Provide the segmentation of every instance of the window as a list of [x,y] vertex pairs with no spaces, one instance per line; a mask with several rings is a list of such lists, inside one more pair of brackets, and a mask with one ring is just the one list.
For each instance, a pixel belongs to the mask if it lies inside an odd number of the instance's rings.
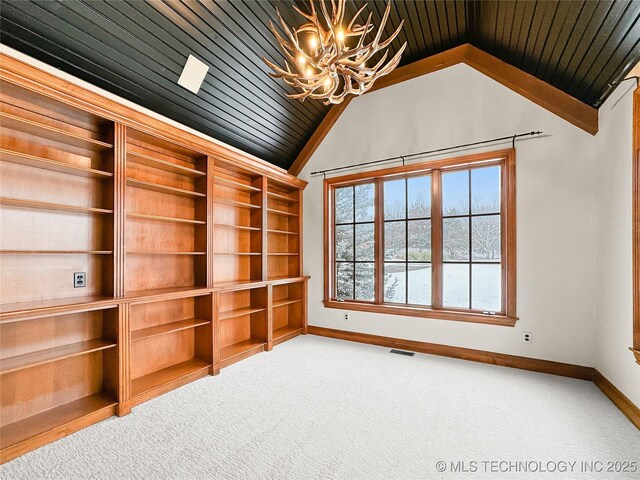
[[325,305],[331,307],[508,325],[515,325],[515,159],[513,150],[502,151],[393,168],[325,180]]

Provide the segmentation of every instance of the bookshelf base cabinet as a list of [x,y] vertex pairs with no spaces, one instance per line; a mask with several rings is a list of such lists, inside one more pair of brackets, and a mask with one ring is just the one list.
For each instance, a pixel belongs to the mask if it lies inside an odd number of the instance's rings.
[[160,121],[0,53],[0,361],[0,459],[2,463],[108,417],[128,415],[136,405],[259,353],[306,331],[306,278],[302,274],[302,195],[306,183],[275,166]]

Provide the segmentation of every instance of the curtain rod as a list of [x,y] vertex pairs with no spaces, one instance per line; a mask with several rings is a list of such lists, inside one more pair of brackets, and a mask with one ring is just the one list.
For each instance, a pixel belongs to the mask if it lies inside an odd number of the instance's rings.
[[373,161],[343,166],[319,171],[311,172],[310,175],[313,176],[346,169],[349,169],[386,162],[394,160],[403,160],[403,162],[408,158],[456,149],[460,148],[506,140],[512,140],[513,146],[515,149],[515,140],[522,137],[533,136],[542,134],[544,132],[538,131],[532,131],[532,132],[516,134],[513,135],[486,140],[463,144],[431,150],[403,155],[395,156]]

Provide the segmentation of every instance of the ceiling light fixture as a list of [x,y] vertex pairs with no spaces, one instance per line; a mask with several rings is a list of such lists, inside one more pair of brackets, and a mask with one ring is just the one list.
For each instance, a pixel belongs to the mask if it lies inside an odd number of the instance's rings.
[[197,94],[210,67],[192,55],[189,55],[184,67],[181,75],[178,81],[178,84],[195,94]]
[[[372,22],[372,13],[369,14],[365,25],[355,23],[366,6],[362,6],[348,24],[344,24],[345,0],[331,0],[332,11],[330,15],[324,0],[319,0],[322,19],[318,17],[313,0],[309,0],[311,14],[305,13],[294,5],[291,6],[308,21],[295,30],[287,25],[277,8],[276,12],[281,32],[270,20],[269,27],[279,43],[286,59],[284,69],[262,56],[263,60],[273,71],[268,74],[274,78],[282,78],[285,83],[302,92],[286,96],[303,101],[307,98],[322,100],[324,104],[339,104],[349,95],[361,95],[372,87],[376,79],[388,74],[396,67],[406,46],[406,41],[387,63],[388,50],[385,50],[399,33],[403,25],[403,20],[393,34],[381,42],[381,37],[390,12],[391,2],[388,1],[380,26],[371,41],[365,45],[366,38],[375,28]],[[366,65],[379,51],[381,54],[373,66]]]

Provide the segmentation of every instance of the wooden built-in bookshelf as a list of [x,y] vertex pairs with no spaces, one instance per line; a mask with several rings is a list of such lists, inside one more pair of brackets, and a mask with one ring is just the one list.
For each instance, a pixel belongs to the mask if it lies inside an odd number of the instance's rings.
[[224,162],[216,162],[214,172],[214,214],[214,262],[215,266],[213,284],[224,284],[230,282],[239,282],[258,281],[263,279],[263,177]]
[[277,279],[300,276],[301,272],[301,190],[286,185],[272,180],[268,180],[267,195],[267,242],[268,246],[267,263],[268,279]]
[[17,318],[0,322],[0,378],[1,420],[0,441],[3,457],[18,455],[31,449],[30,444],[39,442],[50,433],[69,428],[70,424],[90,416],[98,420],[113,415],[116,411],[123,365],[120,361],[118,347],[120,340],[118,305],[97,310],[42,317],[24,320]]
[[263,286],[247,289],[218,292],[216,302],[217,306],[220,349],[220,366],[224,367],[265,349],[268,335],[267,288]]
[[126,265],[125,292],[200,286],[206,287],[207,221],[207,156],[133,129],[127,129],[126,142],[126,207],[127,217],[125,231]]
[[[0,323],[0,455],[3,462],[114,414],[127,415],[134,406],[260,352],[306,331],[306,277],[302,276],[302,192],[306,183],[271,165],[174,127],[4,56],[0,77]],[[86,286],[74,289],[75,273],[86,273]]]
[[273,285],[272,306],[272,330],[273,344],[276,345],[291,338],[303,332],[307,325],[304,321],[306,305],[306,286],[304,281],[292,283]]
[[164,392],[166,387],[171,383],[198,373],[205,375],[213,371],[213,306],[211,294],[206,293],[168,300],[151,301],[147,300],[143,303],[134,303],[130,305],[129,318],[131,347],[130,358],[131,390],[131,403],[135,405]]

